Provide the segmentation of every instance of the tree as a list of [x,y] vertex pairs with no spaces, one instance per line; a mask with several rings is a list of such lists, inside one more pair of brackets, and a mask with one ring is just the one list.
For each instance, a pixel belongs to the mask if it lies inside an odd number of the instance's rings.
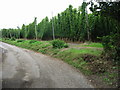
[[21,34],[21,38],[26,38],[26,28],[25,24],[22,25]]
[[37,18],[36,16],[34,20],[35,28],[35,37],[37,41]]
[[85,18],[86,13],[85,8],[86,10],[87,3],[85,2],[83,2],[81,8],[81,15],[80,22],[81,20],[80,24],[81,30],[80,35],[80,39],[81,41],[85,41],[87,33],[86,28],[86,16]]

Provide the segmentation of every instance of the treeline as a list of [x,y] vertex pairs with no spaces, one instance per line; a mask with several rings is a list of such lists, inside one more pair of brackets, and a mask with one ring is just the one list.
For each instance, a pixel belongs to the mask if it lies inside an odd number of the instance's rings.
[[[5,38],[20,38],[31,39],[35,39],[46,40],[53,39],[53,28],[54,28],[55,39],[56,38],[58,38],[66,40],[75,41],[87,41],[85,40],[93,41],[97,41],[100,39],[97,37],[107,36],[105,35],[110,35],[111,32],[115,33],[116,31],[120,30],[120,25],[118,20],[111,17],[112,16],[101,14],[102,10],[98,12],[93,2],[88,2],[90,3],[83,2],[81,6],[77,9],[72,7],[74,6],[70,5],[69,6],[65,11],[64,11],[60,13],[56,16],[55,16],[51,19],[50,19],[47,17],[44,18],[40,23],[36,24],[37,20],[37,18],[35,18],[33,22],[28,25],[23,24],[21,28],[13,29],[2,29],[2,37]],[[90,10],[93,12],[90,14],[88,14],[86,8],[89,5],[91,5]],[[53,23],[53,26],[52,25]]]

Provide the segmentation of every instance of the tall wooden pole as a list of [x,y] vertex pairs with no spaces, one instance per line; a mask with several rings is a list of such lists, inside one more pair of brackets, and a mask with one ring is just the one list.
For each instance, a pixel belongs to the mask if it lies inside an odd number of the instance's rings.
[[19,26],[17,26],[18,30],[18,39],[20,39],[20,30]]
[[25,39],[27,39],[27,30],[25,25]]
[[87,6],[86,7],[85,11],[86,13],[86,25],[87,29],[88,39],[90,42],[90,35],[89,26],[88,19]]
[[37,39],[37,17],[35,17],[35,22],[34,20],[35,26],[35,31],[36,41]]
[[52,13],[52,25],[53,37],[53,41],[55,39],[54,30],[54,23],[53,12]]

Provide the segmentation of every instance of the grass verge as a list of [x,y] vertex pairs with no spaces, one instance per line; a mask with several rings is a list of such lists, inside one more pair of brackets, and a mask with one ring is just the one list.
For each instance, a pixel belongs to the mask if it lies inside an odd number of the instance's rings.
[[94,47],[99,48],[103,48],[103,45],[100,43],[85,43],[81,44],[75,46],[77,47]]

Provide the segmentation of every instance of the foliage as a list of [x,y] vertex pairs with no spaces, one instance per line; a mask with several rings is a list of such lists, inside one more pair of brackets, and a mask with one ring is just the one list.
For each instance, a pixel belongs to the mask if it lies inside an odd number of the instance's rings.
[[[52,22],[53,22],[55,34],[55,38],[57,39],[60,39],[68,41],[79,41],[84,42],[88,40],[95,41],[99,41],[101,40],[96,37],[103,37],[103,45],[104,49],[106,54],[112,55],[114,60],[118,62],[120,54],[119,56],[120,47],[119,43],[120,31],[120,20],[119,16],[120,8],[120,2],[98,2],[95,0],[94,1],[98,3],[96,4],[93,2],[92,1],[88,3],[87,2],[83,2],[81,6],[77,9],[75,8],[71,5],[62,12],[50,19],[47,17],[43,18],[36,26],[36,22],[37,20],[35,17],[34,21],[27,25],[23,24],[21,28],[15,29],[11,28],[7,29],[2,29],[0,32],[1,33],[3,38],[11,38],[20,39],[18,38],[35,39],[48,40],[52,39],[53,34],[52,31]],[[53,47],[56,48],[68,47],[69,46],[63,43],[64,42],[57,40],[59,41],[54,41]],[[88,14],[86,10],[88,4],[90,4],[91,5],[90,10],[93,12],[89,14]],[[103,46],[92,45],[87,45],[85,46],[96,47],[101,47]],[[30,41],[30,43],[37,43],[34,41]],[[37,30],[35,30],[35,25],[37,28]]]
[[[111,10],[115,10],[115,12],[119,12],[119,3],[99,3],[101,4],[97,6],[92,2],[89,4],[91,4],[91,8],[89,9],[93,12],[89,14],[88,14],[86,10],[86,8],[89,3],[84,2],[83,2],[81,6],[77,9],[75,8],[71,5],[62,12],[50,19],[47,17],[43,18],[37,25],[37,26],[35,24],[36,20],[36,17],[33,22],[27,25],[23,24],[21,28],[17,29],[11,29],[13,28],[5,29],[1,29],[3,38],[11,38],[13,37],[18,39],[20,36],[20,38],[33,39],[38,38],[36,39],[46,40],[50,40],[53,38],[52,27],[52,21],[54,26],[55,38],[57,39],[59,38],[68,41],[81,41],[83,42],[87,40],[95,41],[99,41],[100,40],[96,37],[101,37],[103,36],[110,35],[110,32],[116,33],[115,32],[120,29],[120,25],[117,23],[119,22],[118,19],[114,18],[113,17],[113,16],[118,17],[117,13],[110,13]],[[97,9],[99,8],[102,10],[98,12]],[[35,26],[38,28],[35,30]],[[106,10],[103,9],[105,8]],[[88,37],[89,35],[89,39]],[[101,7],[98,7],[99,6]]]
[[18,42],[24,42],[25,40],[20,39],[18,40],[16,41]]
[[2,41],[2,38],[0,38],[0,41]]
[[107,36],[105,36],[102,38],[103,42],[104,49],[106,54],[108,54],[108,56],[112,56],[112,58],[111,59],[115,61],[119,61],[120,59],[120,53],[119,55],[120,49],[120,40],[119,42],[120,38],[120,34],[118,33],[115,34],[111,33],[111,35]]
[[[115,19],[120,22],[119,14],[120,10],[120,1],[116,2],[115,1],[113,2],[97,2],[99,3],[98,7],[97,5],[94,5],[94,9],[97,13],[97,9],[100,9],[100,13],[99,11],[100,14],[105,16],[109,16]],[[115,12],[110,12],[113,11]],[[93,8],[92,7],[92,9],[93,9]]]
[[35,40],[30,40],[29,42],[30,44],[33,43],[38,42]]
[[64,41],[57,39],[52,41],[53,48],[63,48],[65,43]]
[[13,41],[17,40],[13,37],[10,39]]
[[[105,54],[107,57],[111,57],[110,61],[111,60],[116,61],[118,62],[120,59],[120,53],[119,55],[120,49],[120,40],[119,42],[120,38],[120,20],[119,16],[120,10],[120,2],[98,2],[98,5],[96,5],[92,2],[91,1],[91,5],[90,9],[97,17],[100,16],[100,20],[102,20],[104,24],[105,25],[99,24],[101,29],[101,27],[103,27],[107,30],[104,31],[105,34],[106,32],[106,34],[101,36],[102,38],[103,45]],[[99,12],[98,10],[99,8]],[[105,20],[105,24],[104,22]],[[114,12],[111,12],[112,11]]]
[[64,46],[66,48],[70,47],[69,46],[69,45],[65,43]]

